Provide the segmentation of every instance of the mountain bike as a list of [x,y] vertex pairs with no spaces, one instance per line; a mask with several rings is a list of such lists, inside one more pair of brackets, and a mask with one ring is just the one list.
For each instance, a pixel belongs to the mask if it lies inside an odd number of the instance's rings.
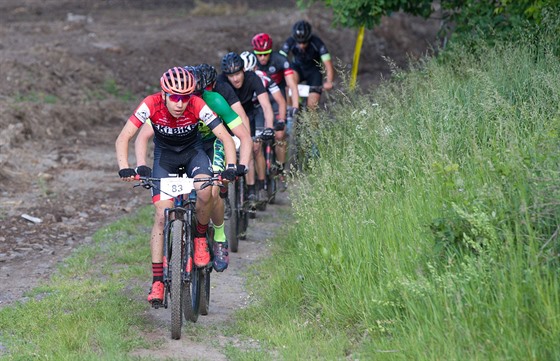
[[212,270],[212,248],[213,235],[211,227],[207,238],[211,256],[211,262],[202,268],[194,265],[194,238],[196,223],[196,191],[194,187],[194,182],[204,182],[199,188],[203,189],[220,181],[221,177],[187,178],[180,170],[179,174],[164,178],[156,178],[136,176],[136,179],[142,182],[137,185],[149,189],[155,187],[154,181],[160,181],[159,188],[162,200],[167,199],[174,199],[174,206],[165,210],[164,227],[164,268],[163,276],[165,289],[163,302],[151,304],[156,308],[160,307],[171,308],[171,339],[180,339],[183,317],[192,322],[196,322],[200,313],[204,315],[208,313],[210,296],[210,274]]

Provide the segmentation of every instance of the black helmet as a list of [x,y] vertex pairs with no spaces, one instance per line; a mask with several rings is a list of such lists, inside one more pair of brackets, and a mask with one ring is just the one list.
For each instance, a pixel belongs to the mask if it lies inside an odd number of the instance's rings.
[[203,63],[196,66],[196,67],[200,74],[201,78],[201,89],[205,89],[208,85],[213,84],[216,80],[217,76],[217,72],[214,66],[213,66],[209,64]]
[[244,68],[244,62],[238,54],[234,52],[230,52],[223,57],[221,63],[221,69],[224,74],[233,74],[243,70]]
[[183,68],[193,75],[196,81],[196,85],[195,90],[197,92],[201,92],[204,88],[204,82],[205,84],[204,78],[202,73],[197,67],[193,66],[186,66]]
[[300,20],[293,25],[292,32],[292,37],[299,43],[303,43],[308,42],[311,37],[312,28],[311,27],[310,23],[304,20]]

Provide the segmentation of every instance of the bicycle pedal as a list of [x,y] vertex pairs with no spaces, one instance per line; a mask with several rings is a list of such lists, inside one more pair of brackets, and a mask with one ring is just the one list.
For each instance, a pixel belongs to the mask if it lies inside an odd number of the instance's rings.
[[163,304],[161,300],[154,300],[150,302],[152,306],[152,308],[156,309],[160,309],[158,308],[163,307]]

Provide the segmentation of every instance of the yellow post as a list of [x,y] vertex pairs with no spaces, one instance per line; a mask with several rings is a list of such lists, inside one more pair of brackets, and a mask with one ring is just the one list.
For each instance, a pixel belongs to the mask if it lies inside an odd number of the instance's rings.
[[362,46],[363,42],[364,34],[365,30],[365,26],[362,25],[358,31],[358,35],[356,41],[353,62],[351,77],[350,82],[350,87],[352,90],[355,86],[357,77],[359,60]]

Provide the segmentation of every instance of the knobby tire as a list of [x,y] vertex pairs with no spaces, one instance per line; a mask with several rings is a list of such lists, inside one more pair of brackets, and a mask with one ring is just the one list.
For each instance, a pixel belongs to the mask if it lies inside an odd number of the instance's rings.
[[182,238],[184,223],[182,220],[174,220],[171,227],[171,298],[171,337],[176,340],[181,338],[182,318],[182,279],[181,271],[182,259]]
[[194,228],[196,224],[196,219],[192,210],[187,210],[187,219],[191,219],[191,223],[189,226],[185,236],[185,244],[190,244],[191,254],[188,256],[192,257],[192,267],[190,275],[190,281],[183,282],[183,308],[185,319],[195,322],[198,321],[200,300],[200,280],[199,280],[201,269],[194,265]]

